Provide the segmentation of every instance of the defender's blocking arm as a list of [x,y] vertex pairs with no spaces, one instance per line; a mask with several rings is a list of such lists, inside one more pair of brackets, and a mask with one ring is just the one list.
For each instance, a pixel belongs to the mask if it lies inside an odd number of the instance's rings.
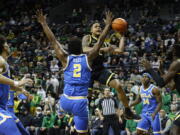
[[149,72],[157,84],[158,86],[162,87],[164,86],[173,79],[176,74],[180,68],[180,61],[176,60],[178,61],[175,61],[171,64],[169,69],[167,73],[161,77],[157,72],[153,70],[150,64],[146,59],[145,61],[144,59],[143,64],[146,69],[148,73]]
[[111,25],[113,17],[112,13],[108,11],[107,13],[106,11],[106,16],[105,23],[106,25],[98,40],[91,51],[89,52],[88,59],[91,60],[95,58],[96,58],[99,53],[99,51],[104,42],[105,39],[111,27]]
[[42,26],[45,33],[47,37],[51,44],[52,44],[57,56],[62,63],[63,67],[67,66],[66,65],[67,52],[63,49],[62,45],[58,42],[55,36],[51,30],[50,29],[46,21],[46,16],[44,15],[43,14],[42,10],[38,10],[36,13],[36,16],[38,21],[41,25]]

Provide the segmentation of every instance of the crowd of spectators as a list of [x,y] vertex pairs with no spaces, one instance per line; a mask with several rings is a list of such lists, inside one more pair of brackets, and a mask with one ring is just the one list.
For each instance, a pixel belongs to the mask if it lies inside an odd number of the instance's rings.
[[[61,64],[57,58],[54,51],[44,35],[40,26],[34,17],[35,12],[30,7],[44,7],[44,11],[48,13],[50,9],[57,4],[61,4],[62,0],[60,1],[56,0],[43,2],[39,2],[35,5],[27,0],[21,0],[21,2],[15,1],[8,2],[4,1],[4,6],[0,5],[0,33],[6,37],[12,53],[8,61],[10,65],[11,73],[11,78],[18,79],[25,75],[33,79],[35,83],[32,87],[25,87],[35,97],[31,100],[17,94],[15,97],[15,112],[29,132],[33,135],[47,134],[50,135],[71,135],[75,134],[73,119],[72,115],[61,111],[59,111],[58,100],[63,91],[63,73],[61,68]],[[127,55],[108,55],[103,65],[114,71],[121,82],[123,88],[126,92],[130,102],[135,99],[141,84],[141,72],[144,70],[140,63],[143,57],[151,61],[153,68],[158,70],[163,69],[166,71],[171,61],[169,51],[175,42],[177,29],[180,29],[180,25],[179,20],[163,20],[159,12],[161,8],[159,4],[154,0],[150,0],[141,6],[135,3],[136,7],[128,1],[124,1],[120,4],[115,4],[110,2],[106,5],[98,5],[91,10],[86,11],[85,8],[72,9],[72,13],[64,24],[49,23],[50,27],[55,34],[58,40],[63,44],[66,50],[67,40],[70,34],[79,36],[80,38],[89,32],[90,26],[96,20],[101,21],[103,17],[103,13],[108,9],[112,10],[116,17],[122,17],[128,20],[133,19],[137,21],[130,23],[126,35],[125,51]],[[168,86],[162,89],[163,99],[163,106],[160,112],[163,130],[161,131],[164,135],[168,132],[179,106],[180,97],[175,91],[170,93],[171,87]],[[102,121],[98,113],[99,102],[103,95],[103,89],[99,84],[95,83],[94,88],[89,96],[89,130],[92,135],[101,135],[102,125]],[[122,104],[118,101],[115,89],[111,89],[111,96],[117,100],[118,104],[118,109],[119,127],[121,135],[127,134],[128,135],[135,134],[137,122],[132,120],[124,120],[123,115],[123,109]],[[118,40],[119,34],[111,31],[108,36],[107,41],[114,45],[118,45]],[[141,113],[142,103],[133,108],[137,115]],[[176,8],[172,11],[168,11],[172,14],[176,13]],[[112,129],[110,129],[108,134],[112,135]],[[150,6],[153,8],[148,8]]]

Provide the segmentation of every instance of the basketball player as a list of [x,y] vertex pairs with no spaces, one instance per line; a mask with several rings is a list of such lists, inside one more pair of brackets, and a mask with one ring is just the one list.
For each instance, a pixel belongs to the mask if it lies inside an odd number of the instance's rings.
[[[111,87],[116,89],[118,93],[118,96],[122,102],[125,108],[125,118],[128,119],[135,119],[139,120],[141,118],[137,115],[133,114],[129,107],[129,103],[124,91],[123,90],[121,86],[120,81],[116,78],[114,73],[112,73],[103,66],[103,63],[105,59],[105,53],[110,53],[114,54],[114,53],[118,54],[122,54],[124,50],[124,42],[125,38],[123,35],[120,39],[119,46],[119,48],[115,47],[111,45],[106,42],[104,42],[99,54],[97,58],[93,61],[92,68],[93,68],[92,71],[91,81],[90,88],[94,87],[93,86],[94,81],[97,81],[101,83],[102,84],[107,85]],[[102,31],[99,23],[94,23],[91,28],[91,35],[85,35],[82,40],[83,49],[85,52],[89,52],[93,47],[98,40]]]
[[[180,29],[178,32],[177,39],[177,43],[173,46],[172,53],[173,57],[173,61],[170,66],[167,73],[162,76],[160,76],[157,72],[153,70],[149,62],[150,61],[144,60],[142,63],[144,66],[147,72],[150,73],[153,79],[157,84],[158,86],[163,87],[171,81],[174,80],[175,86],[174,88],[180,93]],[[171,129],[171,135],[178,135],[176,134],[180,133],[180,112],[175,119],[175,120]]]
[[10,112],[6,110],[6,106],[8,101],[8,96],[10,88],[11,88],[16,91],[22,91],[26,92],[21,86],[25,85],[26,84],[31,84],[32,82],[32,80],[23,78],[21,81],[14,81],[10,79],[9,80],[10,74],[10,72],[8,63],[6,61],[10,53],[10,50],[5,38],[2,36],[0,36],[0,134],[3,135],[21,135],[21,134],[15,122],[13,117]]
[[137,128],[137,135],[148,135],[148,131],[151,127],[154,135],[160,135],[161,133],[161,125],[158,111],[159,112],[162,106],[162,97],[160,91],[155,85],[151,84],[151,75],[148,73],[144,73],[143,76],[142,81],[142,85],[140,88],[139,93],[135,101],[131,103],[130,107],[131,106],[133,106],[141,102],[141,99],[143,103],[143,107],[141,116],[142,120],[138,123]]
[[62,97],[60,99],[60,107],[64,110],[73,113],[74,117],[75,127],[79,135],[87,135],[88,129],[88,99],[87,101],[88,90],[91,74],[91,70],[92,60],[98,55],[99,51],[100,48],[104,41],[107,34],[110,29],[112,21],[112,13],[107,11],[106,15],[105,24],[106,24],[105,28],[91,51],[87,54],[83,54],[81,40],[80,40],[76,37],[71,38],[69,41],[68,48],[69,54],[63,49],[61,44],[57,41],[54,35],[47,25],[45,16],[43,16],[42,11],[38,10],[36,15],[39,23],[41,24],[46,35],[53,46],[56,52],[57,56],[61,62],[63,66],[64,70],[64,80],[65,84],[64,89],[64,93]]

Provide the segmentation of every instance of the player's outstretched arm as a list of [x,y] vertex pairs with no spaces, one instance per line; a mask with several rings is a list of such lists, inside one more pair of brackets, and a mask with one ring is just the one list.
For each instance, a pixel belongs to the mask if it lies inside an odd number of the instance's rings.
[[36,17],[38,21],[41,25],[43,28],[44,32],[46,35],[50,43],[52,44],[58,58],[62,63],[63,67],[67,66],[66,65],[67,52],[63,49],[62,45],[58,42],[55,36],[49,27],[46,21],[46,15],[43,15],[43,14],[42,10],[37,10],[36,15]]
[[158,86],[162,87],[164,86],[172,80],[176,74],[180,69],[180,61],[177,60],[175,61],[171,64],[169,69],[168,72],[161,77],[157,72],[153,70],[149,62],[150,61],[145,60],[144,59],[142,63],[143,65],[147,71],[148,72],[150,73],[153,79],[157,84]]
[[163,75],[163,79],[165,84],[169,83],[174,77],[176,74],[180,69],[180,60],[177,60],[175,61],[171,64],[169,69],[167,73]]
[[115,48],[114,53],[119,54],[123,54],[124,52],[125,38],[123,35],[122,37],[120,37],[119,47],[117,48]]
[[162,104],[162,98],[160,90],[158,88],[154,88],[152,91],[152,92],[155,97],[158,104],[155,110],[152,115],[152,119],[154,119],[156,114],[161,110]]
[[31,79],[29,79],[23,78],[23,79],[19,81],[15,81],[6,77],[2,75],[3,71],[3,70],[5,66],[4,60],[0,59],[0,83],[3,84],[10,85],[12,87],[19,87],[23,86],[27,84],[32,84],[33,83]]
[[99,51],[102,45],[103,44],[106,37],[111,27],[112,19],[113,21],[113,16],[111,12],[109,11],[107,12],[106,13],[106,19],[104,20],[106,25],[97,42],[94,46],[92,50],[89,52],[88,56],[88,60],[90,60],[90,61],[97,57],[99,53]]

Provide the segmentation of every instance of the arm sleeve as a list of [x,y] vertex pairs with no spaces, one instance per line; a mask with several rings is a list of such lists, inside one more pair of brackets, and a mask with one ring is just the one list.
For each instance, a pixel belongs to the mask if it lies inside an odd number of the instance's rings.
[[157,84],[160,88],[161,87],[165,86],[165,83],[163,78],[155,71],[151,68],[152,69],[147,70],[148,73],[150,73],[153,79]]

